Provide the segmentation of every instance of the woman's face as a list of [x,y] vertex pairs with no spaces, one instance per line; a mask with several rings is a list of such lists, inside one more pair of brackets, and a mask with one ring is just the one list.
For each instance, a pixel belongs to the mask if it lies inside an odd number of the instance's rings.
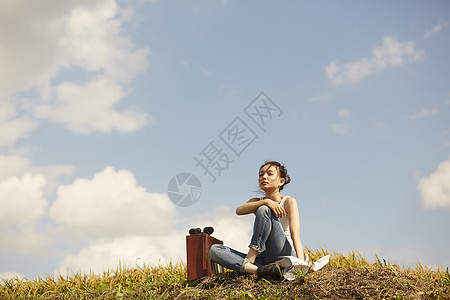
[[285,180],[279,176],[278,168],[277,166],[268,164],[262,167],[259,173],[259,187],[264,191],[274,189],[276,189],[283,185]]

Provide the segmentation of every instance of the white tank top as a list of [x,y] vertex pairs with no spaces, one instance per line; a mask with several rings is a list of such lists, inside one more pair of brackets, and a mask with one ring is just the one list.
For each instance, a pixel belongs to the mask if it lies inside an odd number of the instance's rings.
[[[294,248],[293,243],[291,236],[289,225],[289,219],[287,215],[283,216],[284,217],[279,218],[281,224],[285,235],[287,239],[293,248]],[[281,201],[280,204],[285,210],[285,201],[288,196],[284,196]]]

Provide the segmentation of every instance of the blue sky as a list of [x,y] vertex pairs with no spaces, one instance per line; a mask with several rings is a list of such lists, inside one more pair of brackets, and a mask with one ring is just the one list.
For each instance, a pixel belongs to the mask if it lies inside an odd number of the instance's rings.
[[[185,235],[190,227],[215,226],[215,236],[233,247],[245,252],[251,232],[252,216],[237,217],[234,208],[256,195],[258,167],[266,160],[279,160],[286,165],[293,181],[282,192],[298,199],[301,221],[301,238],[304,246],[344,252],[357,249],[370,260],[376,255],[401,265],[414,266],[418,261],[427,266],[450,266],[450,155],[450,4],[446,1],[367,1],[288,1],[281,3],[265,1],[78,1],[74,3],[46,0],[44,5],[17,1],[0,4],[0,225],[0,269],[1,277],[42,275],[69,272],[97,272],[123,264],[129,266],[185,260]],[[175,205],[168,196],[168,183],[180,172],[195,175],[201,183],[201,198],[188,208]],[[221,155],[210,165],[215,181],[195,163],[214,145]],[[235,128],[246,128],[238,156],[225,142]],[[278,108],[266,114],[261,128],[245,112],[258,107],[263,113],[262,102]],[[214,169],[214,162],[225,168],[221,173]],[[185,185],[180,194],[189,192]]]

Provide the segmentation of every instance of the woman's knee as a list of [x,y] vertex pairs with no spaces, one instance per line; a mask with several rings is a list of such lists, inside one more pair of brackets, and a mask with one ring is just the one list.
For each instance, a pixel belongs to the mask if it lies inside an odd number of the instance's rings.
[[255,213],[256,216],[266,216],[264,215],[270,216],[270,212],[271,212],[270,208],[266,205],[260,205],[262,206],[258,207]]
[[214,244],[210,247],[209,251],[209,255],[212,260],[216,260],[219,256],[220,258],[220,253],[224,251],[225,249],[223,245],[219,244]]

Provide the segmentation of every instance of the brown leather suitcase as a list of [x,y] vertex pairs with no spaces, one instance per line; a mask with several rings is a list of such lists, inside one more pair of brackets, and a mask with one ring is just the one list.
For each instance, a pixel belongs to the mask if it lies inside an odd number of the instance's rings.
[[213,237],[206,233],[200,233],[186,236],[187,264],[187,280],[195,280],[207,276],[214,274],[223,273],[223,268],[219,265],[215,263],[208,258],[208,251],[210,247],[214,244],[223,244],[223,241],[217,239]]

